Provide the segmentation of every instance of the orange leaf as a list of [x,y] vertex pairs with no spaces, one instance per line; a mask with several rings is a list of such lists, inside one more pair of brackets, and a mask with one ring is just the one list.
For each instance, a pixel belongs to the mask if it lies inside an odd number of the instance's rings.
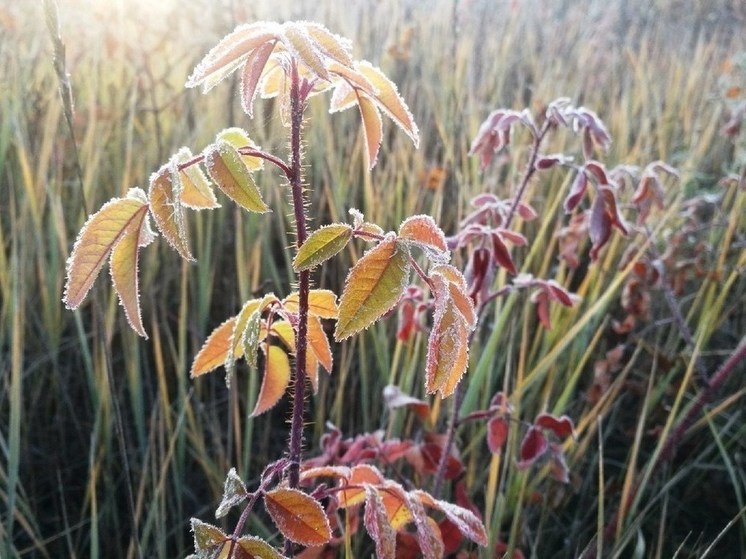
[[236,542],[238,547],[234,550],[234,559],[282,559],[285,557],[276,550],[265,541],[258,537],[247,536],[239,538]]
[[319,319],[314,316],[309,316],[308,323],[308,333],[309,348],[327,372],[331,372],[333,364],[333,357],[328,339]]
[[360,111],[363,128],[363,133],[366,146],[365,156],[367,169],[371,169],[375,166],[383,134],[382,120],[378,109],[374,103],[365,95],[357,93],[357,101]]
[[384,486],[379,488],[379,491],[390,523],[395,530],[399,530],[413,520],[406,493],[400,485],[394,482],[388,481]]
[[468,331],[464,320],[449,297],[440,309],[436,308],[433,327],[429,336],[426,370],[426,388],[428,393],[441,392],[442,397],[448,397],[453,391],[466,370],[468,363]]
[[305,546],[317,546],[326,544],[331,540],[332,534],[328,519],[319,502],[310,496],[296,489],[284,488],[279,488],[266,493],[264,498],[266,509],[279,530],[287,539]]
[[147,215],[146,206],[138,212],[139,222],[135,221],[116,245],[110,254],[110,268],[113,284],[131,327],[141,336],[148,338],[142,324],[140,310],[138,282],[138,260],[140,244],[140,231],[146,223]]
[[437,225],[432,217],[427,215],[416,215],[408,218],[402,223],[399,229],[399,237],[415,243],[424,250],[429,258],[438,262],[445,262],[450,258],[450,254],[446,242],[445,236],[443,232]]
[[477,321],[477,317],[474,305],[471,297],[467,294],[454,283],[449,283],[449,294],[454,304],[466,322],[470,329],[474,329]]
[[192,365],[190,375],[193,378],[212,371],[225,363],[229,352],[232,346],[232,337],[236,321],[236,317],[232,317],[221,324],[210,334],[195,358]]
[[285,392],[289,384],[291,371],[289,359],[287,353],[282,349],[276,346],[269,346],[265,351],[265,370],[261,388],[255,407],[251,414],[252,417],[257,416],[272,408],[280,399]]
[[407,284],[410,270],[409,254],[405,247],[397,241],[396,236],[392,233],[365,254],[349,272],[340,302],[339,313],[335,335],[338,342],[368,327],[386,313],[397,303]]
[[129,191],[126,197],[113,199],[108,202],[97,212],[89,217],[79,234],[67,263],[67,278],[63,301],[69,310],[77,308],[86,296],[107,258],[114,247],[131,228],[135,223],[142,223],[142,214],[148,209],[145,194],[139,187]]
[[275,47],[276,43],[272,41],[263,44],[255,50],[247,61],[242,71],[241,88],[241,100],[242,108],[250,118],[253,118],[253,106],[258,84],[265,69],[269,58]]
[[310,468],[301,472],[300,479],[302,481],[319,477],[331,477],[348,480],[352,474],[351,469],[345,466],[320,466],[316,467]]
[[162,166],[158,171],[152,174],[150,178],[149,197],[150,211],[153,216],[159,230],[174,249],[185,259],[189,261],[194,261],[189,249],[185,226],[185,219],[183,207],[181,203],[181,191],[182,185],[176,167],[175,159],[171,162]]
[[365,499],[365,491],[363,487],[364,484],[379,485],[384,482],[384,478],[380,471],[375,467],[367,464],[360,464],[353,467],[348,480],[343,482],[343,486],[347,485],[360,486],[347,489],[343,489],[338,493],[339,505],[340,508],[345,508],[362,503]]
[[417,127],[407,106],[399,94],[395,84],[378,68],[366,61],[361,61],[356,66],[357,70],[361,72],[371,83],[374,87],[376,91],[374,97],[378,105],[395,123],[399,125],[412,140],[416,148],[419,143],[419,136]]
[[295,338],[295,331],[290,323],[284,320],[279,320],[272,323],[271,333],[280,339],[285,345],[291,353],[295,353],[296,349]]
[[310,347],[306,350],[306,367],[305,374],[311,384],[314,394],[318,392],[319,361],[317,357]]

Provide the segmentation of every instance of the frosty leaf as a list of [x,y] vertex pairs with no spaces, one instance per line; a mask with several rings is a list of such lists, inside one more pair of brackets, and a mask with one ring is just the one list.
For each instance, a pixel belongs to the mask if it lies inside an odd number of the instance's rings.
[[283,25],[284,44],[289,51],[315,74],[319,77],[325,80],[329,81],[329,74],[326,68],[323,60],[323,56],[316,43],[301,25],[293,22],[288,22]]
[[370,171],[376,164],[383,133],[383,128],[382,121],[379,110],[373,102],[368,97],[363,94],[357,93],[357,102],[363,127],[363,134],[366,146],[365,157],[366,166]]
[[420,501],[416,496],[411,493],[407,495],[407,504],[413,517],[417,532],[417,536],[421,551],[424,559],[438,559],[443,557],[443,550],[444,546],[437,526],[432,519],[428,518]]
[[494,454],[499,454],[508,437],[509,429],[509,424],[508,420],[500,415],[496,415],[489,420],[487,424],[487,441],[490,451]]
[[492,252],[493,258],[496,264],[503,267],[511,274],[516,275],[517,271],[509,250],[505,243],[502,235],[497,232],[493,232],[492,237]]
[[224,365],[229,352],[232,346],[232,337],[236,321],[236,317],[232,317],[221,324],[210,334],[195,358],[192,365],[190,375],[193,378],[212,371],[218,367]]
[[259,91],[261,98],[268,99],[275,97],[283,93],[286,89],[287,77],[282,66],[277,63],[273,63],[271,59],[260,82]]
[[345,110],[354,106],[358,103],[358,94],[356,90],[347,83],[344,82],[337,85],[334,90],[330,101],[329,112],[331,114]]
[[241,102],[244,112],[251,118],[253,118],[253,106],[259,82],[264,71],[268,60],[275,47],[275,42],[266,42],[259,47],[254,51],[242,70],[241,89]]
[[221,502],[215,514],[217,519],[226,515],[231,508],[241,503],[247,498],[248,494],[247,490],[243,482],[238,475],[235,468],[231,468],[225,481],[223,495]]
[[390,523],[380,495],[376,489],[369,485],[366,485],[366,500],[364,516],[364,523],[367,531],[375,543],[376,549],[376,557],[380,559],[395,559],[396,555],[396,532]]
[[138,265],[141,231],[146,224],[147,216],[146,208],[144,207],[138,213],[138,218],[127,229],[124,235],[115,245],[110,256],[110,270],[114,288],[125,311],[130,326],[141,336],[147,338],[141,319],[139,299],[138,278]]
[[265,349],[265,363],[263,380],[259,395],[254,409],[251,414],[253,418],[271,409],[278,402],[285,392],[289,384],[291,372],[290,363],[287,353],[279,347],[271,345]]
[[350,53],[352,46],[350,41],[337,35],[332,33],[327,29],[321,25],[313,22],[302,22],[301,24],[319,49],[328,57],[347,67],[352,66],[353,62]]
[[588,181],[587,175],[582,168],[577,174],[571,186],[570,191],[564,201],[564,209],[566,213],[571,213],[578,205],[584,196],[587,189]]
[[257,364],[257,360],[259,345],[262,340],[261,333],[261,315],[258,311],[254,311],[249,317],[242,338],[243,353],[247,363],[250,367],[255,368]]
[[453,283],[458,289],[465,292],[467,289],[467,283],[463,274],[455,267],[449,264],[440,264],[432,267],[432,274],[438,274],[444,278],[449,282]]
[[[320,318],[336,319],[338,313],[337,298],[335,293],[329,290],[319,289],[312,289],[309,293],[309,315],[316,316]],[[283,300],[283,305],[288,312],[296,313],[299,312],[299,294],[295,291]]]
[[412,497],[420,499],[421,503],[429,507],[434,508],[444,513],[449,520],[455,525],[462,534],[476,543],[482,546],[488,546],[488,538],[482,521],[471,511],[466,508],[444,501],[435,499],[424,491],[416,490],[409,493]]
[[280,26],[274,23],[262,22],[255,23],[238,26],[234,31],[225,37],[213,48],[208,53],[196,67],[186,83],[186,87],[203,86],[203,93],[208,91],[238,67],[243,64],[255,49],[265,43],[277,39]]
[[202,170],[199,165],[194,164],[180,170],[178,170],[178,166],[189,161],[194,157],[191,151],[186,147],[182,147],[174,156],[174,161],[178,171],[176,177],[172,176],[172,180],[179,180],[181,183],[179,190],[181,194],[181,202],[183,206],[196,210],[209,209],[214,209],[220,207],[218,203],[209,181]]
[[270,211],[268,207],[264,202],[247,166],[236,149],[228,141],[220,139],[205,153],[205,164],[209,174],[223,192],[235,202],[247,210],[259,213]]
[[347,485],[352,485],[356,487],[339,491],[338,496],[340,508],[345,508],[362,503],[365,499],[365,492],[362,487],[364,484],[379,485],[384,482],[383,476],[379,470],[373,466],[365,464],[360,464],[353,467],[348,480],[342,484],[343,487]]
[[357,69],[368,79],[375,89],[374,99],[379,108],[385,112],[394,122],[400,126],[411,139],[416,147],[419,145],[419,135],[417,127],[407,106],[399,94],[395,85],[379,68],[375,67],[366,61],[362,61],[357,64]]
[[113,199],[108,202],[96,213],[90,216],[78,235],[71,254],[67,261],[67,278],[63,301],[68,309],[74,309],[78,307],[87,294],[113,248],[136,223],[143,223],[143,216],[147,210],[147,204],[144,192],[140,189],[131,189],[126,197]]
[[279,338],[284,343],[291,353],[295,353],[296,349],[295,340],[295,331],[289,322],[282,320],[277,320],[272,325],[271,333]]
[[234,559],[284,559],[285,556],[282,555],[265,541],[257,537],[246,536],[238,539],[236,548],[234,554]]
[[590,253],[591,258],[593,261],[597,260],[601,249],[608,241],[611,235],[611,224],[606,212],[603,197],[598,194],[592,203],[589,225],[589,235],[592,242],[592,247]]
[[163,166],[150,176],[149,199],[150,211],[159,230],[174,249],[186,260],[190,261],[194,260],[190,252],[186,235],[184,211],[181,202],[181,185],[175,163],[170,163]]
[[572,420],[568,416],[564,415],[558,418],[551,414],[543,413],[535,418],[534,425],[551,431],[560,439],[564,439],[572,435],[574,428]]
[[440,276],[436,275],[432,278],[436,288],[435,294],[436,304],[436,309],[433,326],[428,341],[428,350],[426,366],[426,389],[428,393],[441,392],[442,397],[446,397],[452,393],[468,366],[468,331],[465,321],[448,294],[447,288]]
[[454,283],[450,282],[448,287],[449,289],[449,294],[454,304],[470,329],[474,329],[477,322],[477,316],[473,301],[466,292]]
[[319,359],[310,347],[306,352],[306,376],[310,383],[314,394],[317,394],[318,390]]
[[191,522],[191,527],[194,537],[194,548],[197,553],[211,551],[216,551],[229,537],[220,530],[221,529],[192,517]]
[[267,492],[264,497],[266,509],[279,530],[287,539],[305,546],[317,546],[326,544],[331,540],[332,534],[327,516],[318,501],[299,490],[287,488],[281,488]]
[[[227,142],[237,150],[248,147],[250,148],[259,149],[256,143],[251,139],[246,131],[237,127],[232,127],[223,130],[217,135],[216,142],[223,140]],[[240,158],[250,172],[262,170],[264,166],[264,159],[255,156],[247,155],[240,155]]]
[[[227,353],[225,363],[227,368],[231,369],[236,360],[240,358],[244,355],[245,340],[250,322],[256,322],[251,327],[256,330],[249,334],[252,343],[251,337],[258,337],[256,344],[264,338],[260,335],[260,316],[270,303],[277,300],[273,293],[265,295],[262,299],[252,299],[246,302],[237,316],[233,331],[231,335],[231,342],[230,351]],[[253,366],[255,362],[255,355],[249,355],[249,363]]]
[[390,310],[400,298],[408,280],[410,269],[409,256],[406,250],[397,240],[395,235],[390,234],[376,246],[369,250],[350,271],[346,280],[339,307],[339,315],[335,335],[336,341],[341,341],[366,328]]
[[402,486],[397,483],[388,480],[383,486],[378,488],[389,522],[395,530],[399,530],[414,519],[413,518],[409,505],[408,497]]
[[525,469],[529,467],[541,457],[545,454],[548,448],[548,442],[541,430],[534,426],[530,426],[521,443],[520,452],[520,459],[517,465],[518,469]]
[[293,262],[293,267],[296,271],[300,271],[310,269],[322,263],[338,253],[347,245],[352,236],[352,228],[346,224],[330,224],[319,229],[310,234],[298,251]]
[[315,316],[308,316],[308,329],[307,334],[308,336],[309,348],[327,372],[332,372],[333,360],[332,353],[328,339],[319,319]]
[[399,229],[399,237],[407,240],[413,242],[425,250],[427,255],[438,262],[446,262],[450,257],[444,233],[437,225],[432,217],[427,215],[417,215],[408,218],[402,223]]

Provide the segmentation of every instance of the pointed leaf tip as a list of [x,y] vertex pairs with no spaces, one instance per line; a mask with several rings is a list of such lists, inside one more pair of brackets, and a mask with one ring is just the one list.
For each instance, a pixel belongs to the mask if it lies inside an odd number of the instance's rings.
[[332,534],[328,519],[318,500],[296,489],[280,488],[265,493],[265,504],[267,511],[280,532],[291,541],[307,546],[319,546],[327,543],[332,539]]

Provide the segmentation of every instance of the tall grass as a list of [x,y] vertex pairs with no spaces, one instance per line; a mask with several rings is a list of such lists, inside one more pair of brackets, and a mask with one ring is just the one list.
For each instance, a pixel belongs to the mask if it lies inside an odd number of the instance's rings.
[[[519,150],[483,175],[466,152],[481,120],[497,106],[537,108],[563,94],[599,112],[615,139],[608,162],[639,164],[662,158],[682,170],[681,183],[671,187],[653,236],[660,244],[681,225],[681,202],[696,193],[723,196],[706,239],[720,277],[691,281],[678,301],[696,346],[687,348],[665,305],[654,304],[654,322],[626,339],[610,333],[611,318],[619,318],[621,241],[614,241],[599,264],[575,273],[557,262],[555,234],[562,225],[561,201],[569,183],[559,172],[532,182],[530,196],[543,219],[523,227],[533,246],[516,255],[523,270],[571,284],[585,298],[579,309],[555,312],[551,332],[539,328],[524,295],[510,295],[491,311],[472,351],[465,411],[481,408],[500,387],[516,396],[517,414],[530,420],[543,409],[571,415],[577,423],[577,440],[567,446],[573,481],[566,486],[548,481],[544,472],[520,473],[509,460],[487,455],[481,426],[468,426],[459,434],[468,483],[493,537],[536,557],[575,557],[587,546],[616,556],[696,557],[717,539],[711,554],[746,556],[743,369],[688,431],[676,457],[659,470],[655,464],[664,440],[702,388],[694,364],[699,357],[712,373],[746,332],[745,193],[716,183],[732,165],[732,146],[718,134],[723,118],[719,86],[724,61],[746,49],[746,14],[739,2],[584,2],[406,2],[358,0],[341,10],[338,4],[190,2],[146,8],[144,3],[118,1],[109,6],[72,0],[61,5],[60,28],[75,106],[70,133],[59,94],[50,38],[40,4],[0,4],[0,491],[0,557],[175,557],[189,551],[188,518],[207,517],[219,500],[223,476],[232,465],[249,481],[284,448],[286,407],[248,422],[259,380],[244,370],[229,392],[218,375],[191,383],[187,367],[207,332],[254,292],[287,292],[292,275],[283,248],[291,243],[283,211],[268,219],[249,217],[230,207],[189,220],[198,266],[183,264],[160,242],[144,251],[141,269],[144,314],[151,340],[144,343],[128,330],[109,287],[100,282],[83,310],[69,314],[60,305],[65,259],[85,212],[140,184],[181,144],[200,150],[222,126],[244,125],[261,146],[283,150],[285,133],[270,101],[248,122],[237,104],[235,84],[226,84],[206,98],[182,89],[195,59],[238,22],[259,19],[313,18],[354,41],[359,54],[382,66],[399,85],[422,131],[422,147],[414,152],[398,134],[387,135],[376,171],[366,174],[355,115],[326,116],[324,103],[311,106],[306,149],[314,210],[320,223],[344,218],[350,206],[389,228],[411,213],[433,213],[451,233],[472,195],[487,190],[506,197],[526,155]],[[422,393],[423,341],[395,342],[392,321],[335,350],[337,369],[311,401],[315,442],[329,419],[349,434],[383,428],[381,389],[391,380],[417,396]],[[625,343],[625,359],[606,392],[594,403],[585,398],[595,362],[618,343]],[[315,279],[322,287],[338,287],[361,249],[353,247]],[[288,202],[280,176],[264,173],[260,185],[275,207]],[[575,150],[572,137],[558,137],[549,151]],[[398,420],[390,425],[393,436],[406,433],[414,424]],[[600,538],[616,511],[615,542]],[[444,179],[428,186],[427,176],[442,171]],[[271,537],[258,519],[252,529]],[[398,45],[399,57],[385,49]]]

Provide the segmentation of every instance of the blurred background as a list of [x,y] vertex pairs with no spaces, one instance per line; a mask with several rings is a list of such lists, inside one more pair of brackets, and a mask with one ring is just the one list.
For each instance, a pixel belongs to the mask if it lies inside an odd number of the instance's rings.
[[[659,158],[679,169],[682,178],[669,193],[670,231],[677,228],[676,210],[689,198],[709,200],[711,213],[734,207],[737,235],[723,242],[723,229],[704,232],[727,289],[711,277],[687,279],[680,301],[708,366],[714,371],[745,331],[743,265],[743,197],[718,183],[745,163],[741,130],[725,136],[721,129],[746,96],[746,5],[739,0],[491,0],[208,1],[60,0],[58,21],[42,3],[0,1],[0,527],[1,557],[179,557],[190,553],[189,517],[209,520],[220,498],[224,476],[233,465],[250,482],[285,449],[288,409],[285,401],[264,417],[248,420],[261,378],[244,368],[229,392],[220,372],[192,382],[188,365],[208,333],[255,293],[288,293],[293,278],[289,263],[288,210],[257,217],[224,202],[222,210],[189,215],[196,265],[186,264],[162,241],[142,252],[140,275],[146,342],[131,332],[106,280],[99,279],[79,312],[65,311],[61,301],[67,255],[87,215],[133,186],[146,186],[149,176],[182,145],[199,152],[226,126],[242,126],[261,147],[284,155],[287,135],[272,101],[260,101],[253,121],[242,113],[233,78],[206,95],[182,87],[196,62],[236,24],[260,20],[311,19],[352,40],[355,56],[380,66],[398,85],[421,130],[419,151],[387,121],[378,167],[366,173],[357,114],[327,114],[328,99],[314,98],[308,113],[305,152],[315,225],[344,219],[352,206],[388,230],[412,213],[431,213],[452,234],[473,195],[487,191],[506,196],[525,163],[525,140],[484,174],[466,153],[480,123],[498,107],[538,110],[562,95],[597,112],[614,138],[606,163],[644,165]],[[464,432],[462,453],[472,497],[480,507],[493,500],[488,526],[494,541],[508,538],[529,557],[575,557],[596,533],[598,518],[608,518],[628,490],[627,471],[644,471],[691,357],[670,322],[629,339],[608,334],[610,317],[618,316],[618,286],[608,287],[625,247],[615,243],[597,271],[559,269],[554,236],[567,219],[557,208],[569,178],[559,171],[536,181],[530,196],[543,218],[523,230],[542,250],[518,253],[522,269],[585,290],[586,301],[573,317],[559,318],[551,333],[537,327],[528,303],[504,315],[498,310],[474,348],[467,411],[483,407],[521,356],[521,367],[541,379],[523,393],[521,411],[529,419],[547,407],[572,416],[582,429],[568,457],[574,480],[562,487],[537,475],[527,489],[516,472],[502,474],[500,486],[485,494],[485,471],[490,459],[478,427]],[[746,549],[746,462],[743,373],[716,410],[706,416],[669,472],[644,486],[641,498],[629,505],[620,528],[622,556],[698,557],[734,517],[715,548],[721,557],[740,557]],[[335,371],[310,400],[306,447],[312,455],[328,419],[349,436],[394,425],[397,435],[417,433],[411,417],[390,424],[380,392],[391,380],[416,397],[423,397],[424,340],[397,342],[394,317],[335,349]],[[610,397],[594,403],[587,393],[594,384],[594,365],[619,343],[625,344],[625,379]],[[318,286],[337,289],[363,247],[354,247],[315,276]],[[271,207],[288,207],[283,180],[267,171],[257,178]],[[560,134],[547,150],[580,153],[576,138]],[[60,93],[60,76],[68,75],[72,113]],[[600,313],[590,307],[607,289],[615,289]],[[587,315],[586,326],[570,340],[565,337],[574,322]],[[250,529],[272,539],[270,529],[257,517]],[[596,476],[601,461],[607,482],[600,496]],[[605,452],[600,452],[597,419],[603,417]],[[501,329],[498,345],[486,343],[496,328]],[[683,391],[689,399],[699,388],[694,384]]]

